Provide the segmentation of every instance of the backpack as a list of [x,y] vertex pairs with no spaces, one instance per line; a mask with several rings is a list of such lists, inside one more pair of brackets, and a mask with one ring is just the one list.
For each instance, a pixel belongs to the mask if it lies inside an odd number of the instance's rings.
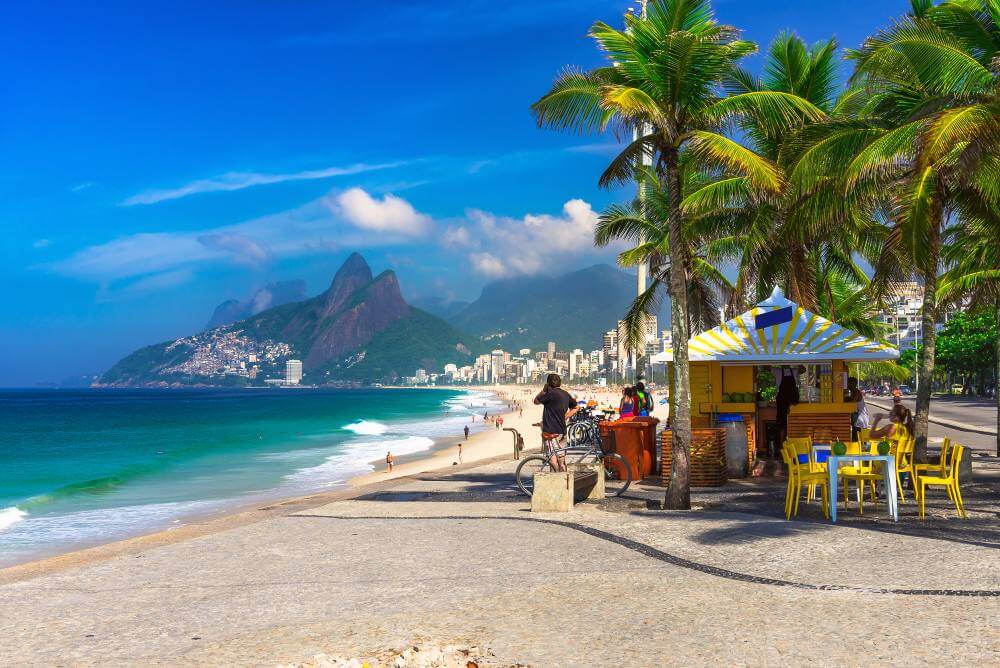
[[654,410],[653,402],[650,394],[648,391],[638,392],[637,411],[640,416],[647,416]]

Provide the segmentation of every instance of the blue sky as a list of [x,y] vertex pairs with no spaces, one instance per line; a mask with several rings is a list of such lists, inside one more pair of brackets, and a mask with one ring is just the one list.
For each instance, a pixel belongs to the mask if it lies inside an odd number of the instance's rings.
[[[527,109],[564,65],[596,66],[600,56],[584,34],[594,19],[616,22],[629,3],[588,0],[438,2],[16,3],[8,6],[0,33],[6,48],[0,109],[0,220],[2,224],[0,276],[8,290],[0,332],[0,384],[26,386],[104,370],[132,348],[197,331],[222,299],[243,298],[270,281],[303,277],[313,294],[322,290],[348,253],[360,249],[375,269],[394,268],[410,298],[434,293],[469,300],[493,277],[570,269],[613,258],[585,241],[597,211],[630,193],[598,190],[595,179],[615,148],[608,137],[582,137],[538,130]],[[824,2],[724,0],[715,3],[718,17],[763,46],[781,29],[793,29],[809,41],[835,36],[843,46],[855,46],[877,26],[906,11],[906,2],[828,0]]]

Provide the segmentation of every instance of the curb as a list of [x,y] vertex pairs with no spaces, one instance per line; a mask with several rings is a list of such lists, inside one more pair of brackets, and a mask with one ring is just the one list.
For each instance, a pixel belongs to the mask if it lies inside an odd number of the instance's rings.
[[[932,414],[929,418],[929,422],[942,426],[950,427],[958,430],[981,434],[996,436],[998,431],[986,427],[982,427],[965,423],[934,417]],[[891,410],[891,405],[887,405],[876,402],[866,397],[866,402],[887,411]]]

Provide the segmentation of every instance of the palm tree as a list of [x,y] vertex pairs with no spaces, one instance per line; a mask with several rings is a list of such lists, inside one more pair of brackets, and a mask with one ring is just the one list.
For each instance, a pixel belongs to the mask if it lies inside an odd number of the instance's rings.
[[[644,294],[644,298],[634,301],[624,319],[627,340],[644,343],[644,323],[646,314],[657,311],[663,287],[669,282],[670,254],[668,227],[669,201],[666,194],[659,186],[659,178],[653,169],[643,168],[636,173],[643,195],[626,204],[613,204],[604,210],[595,229],[595,246],[604,247],[616,240],[628,241],[631,247],[619,253],[617,259],[620,266],[633,267],[643,263],[647,265],[652,283]],[[718,222],[710,216],[685,216],[683,235],[685,244],[682,251],[687,293],[687,325],[690,332],[701,332],[719,324],[722,308],[718,297],[732,292],[735,287],[716,264],[723,257],[712,244],[718,237]],[[702,172],[681,168],[685,177],[682,187],[684,193],[703,187],[706,177]]]
[[[730,76],[741,59],[757,50],[753,43],[741,40],[736,29],[716,22],[708,0],[652,0],[644,16],[626,15],[624,31],[598,21],[588,32],[608,59],[608,65],[587,71],[569,68],[558,76],[549,92],[531,106],[540,126],[582,132],[612,131],[620,138],[637,135],[611,163],[598,182],[604,186],[630,182],[645,155],[650,157],[667,205],[667,240],[670,267],[667,291],[670,297],[674,366],[671,413],[674,461],[665,507],[690,509],[688,462],[691,435],[688,342],[690,335],[685,263],[682,160],[687,152],[702,169],[724,169],[744,177],[757,192],[778,192],[782,186],[781,175],[773,164],[720,132],[728,117],[754,109],[767,110],[775,123],[793,122],[804,114],[820,118],[823,112],[794,95],[762,90],[722,98],[721,83]],[[637,301],[652,301],[645,294]]]
[[915,275],[924,286],[922,317],[923,343],[917,372],[916,457],[925,461],[928,418],[935,349],[938,306],[937,292],[943,233],[948,220],[963,223],[958,206],[965,194],[994,195],[1000,181],[1000,105],[997,60],[1000,49],[1000,8],[995,0],[951,0],[937,5],[929,0],[911,0],[912,12],[868,38],[860,49],[848,53],[856,66],[851,82],[865,91],[866,100],[857,117],[843,123],[821,151],[823,163],[843,174],[850,199],[890,226],[876,266],[872,292],[879,297],[888,292],[893,281],[905,275]]
[[[967,300],[971,308],[993,306],[999,332],[1000,328],[1000,227],[999,203],[984,207],[985,202],[965,199],[960,205],[964,224],[952,226],[945,233],[947,243],[943,246],[943,256],[951,268],[941,277],[938,288],[938,300],[941,305]],[[997,346],[997,367],[995,371],[995,400],[997,404],[997,456],[1000,457],[1000,334],[998,334]]]

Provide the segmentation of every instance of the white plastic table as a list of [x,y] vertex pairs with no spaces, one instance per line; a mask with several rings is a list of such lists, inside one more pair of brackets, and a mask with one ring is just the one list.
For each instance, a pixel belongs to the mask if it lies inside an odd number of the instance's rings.
[[832,522],[836,522],[839,467],[843,462],[874,461],[880,461],[885,463],[884,478],[886,482],[889,509],[894,521],[898,521],[898,505],[896,481],[895,459],[893,455],[852,454],[839,456],[831,454],[827,461],[830,479],[829,499],[830,503],[830,518]]

